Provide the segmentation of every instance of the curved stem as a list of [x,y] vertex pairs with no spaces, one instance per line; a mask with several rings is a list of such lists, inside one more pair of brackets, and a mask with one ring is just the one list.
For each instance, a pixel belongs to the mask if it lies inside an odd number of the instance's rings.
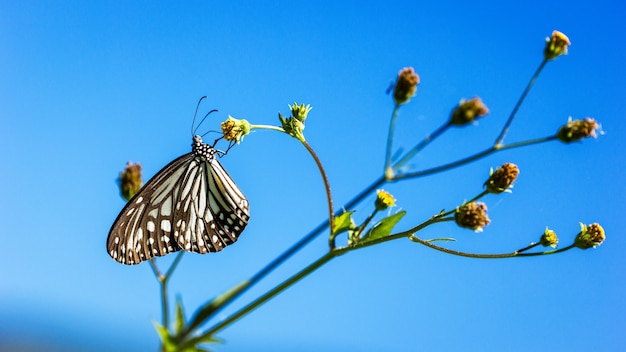
[[313,157],[322,177],[324,185],[327,198],[328,205],[329,221],[328,220],[331,236],[330,245],[331,251],[334,247],[334,211],[333,206],[332,195],[328,179],[326,173],[320,160],[312,148],[303,138],[301,142],[309,152],[312,157]]
[[529,82],[526,87],[516,104],[505,124],[499,136],[494,144],[497,148],[503,141],[505,137],[516,114],[525,98],[534,84],[540,73],[546,64],[547,64],[548,60],[544,59],[539,66]]
[[450,254],[466,257],[482,259],[508,258],[517,257],[534,256],[554,254],[566,251],[575,247],[573,244],[569,246],[560,249],[542,252],[528,253],[520,253],[518,250],[512,253],[498,254],[479,254],[469,253],[458,251],[453,250],[435,245],[428,241],[423,240],[413,235],[410,235],[409,238],[411,241],[416,242],[436,250]]

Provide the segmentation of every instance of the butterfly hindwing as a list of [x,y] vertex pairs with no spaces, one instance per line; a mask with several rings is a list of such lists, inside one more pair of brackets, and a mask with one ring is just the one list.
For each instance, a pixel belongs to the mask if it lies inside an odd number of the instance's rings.
[[[190,162],[187,173],[181,185],[180,200],[177,204],[174,237],[183,250],[201,253],[216,252],[235,242],[246,225],[249,218],[249,209],[247,201],[239,189],[217,160],[212,158],[210,162],[198,157]],[[236,206],[236,201],[246,206]]]

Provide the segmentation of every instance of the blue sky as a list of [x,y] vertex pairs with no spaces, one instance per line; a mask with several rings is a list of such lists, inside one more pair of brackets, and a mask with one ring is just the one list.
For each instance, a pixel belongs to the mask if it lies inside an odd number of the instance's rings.
[[[422,79],[415,99],[401,110],[394,148],[408,148],[443,122],[459,99],[480,96],[492,112],[476,126],[452,130],[410,162],[412,170],[438,165],[486,148],[494,139],[541,59],[545,39],[555,28],[567,34],[572,42],[569,55],[548,64],[519,113],[506,140],[512,142],[553,134],[568,118],[596,117],[605,132],[599,139],[566,145],[557,142],[498,153],[468,166],[438,175],[384,186],[408,214],[398,226],[406,229],[479,193],[490,168],[514,161],[522,171],[512,194],[486,197],[492,224],[479,234],[447,224],[426,229],[421,237],[456,237],[450,248],[485,253],[512,251],[534,241],[547,225],[556,230],[565,246],[577,232],[578,222],[603,224],[608,240],[597,249],[529,259],[481,260],[453,257],[401,240],[354,252],[337,259],[220,334],[225,341],[218,351],[388,351],[615,350],[626,343],[626,312],[623,250],[626,244],[620,217],[624,209],[624,147],[626,82],[624,8],[620,2],[418,2],[275,2],[271,5],[249,2],[0,1],[0,182],[4,200],[0,205],[4,228],[0,250],[0,341],[29,340],[40,346],[100,350],[156,350],[159,343],[151,322],[160,320],[158,286],[147,263],[127,268],[111,260],[104,249],[109,227],[123,206],[115,180],[127,160],[142,162],[146,180],[172,159],[190,151],[190,124],[198,97],[208,95],[207,106],[219,110],[203,127],[214,130],[228,114],[260,124],[277,124],[277,111],[286,114],[292,101],[313,105],[304,134],[325,164],[338,208],[380,175],[392,101],[384,92],[401,67],[413,66]],[[257,131],[221,161],[249,199],[253,218],[237,244],[218,254],[185,256],[171,282],[170,293],[181,296],[187,312],[253,274],[324,219],[326,199],[314,163],[296,141],[274,132]],[[220,314],[222,318],[323,254],[328,242],[323,236]],[[371,208],[372,198],[355,208],[362,218]]]

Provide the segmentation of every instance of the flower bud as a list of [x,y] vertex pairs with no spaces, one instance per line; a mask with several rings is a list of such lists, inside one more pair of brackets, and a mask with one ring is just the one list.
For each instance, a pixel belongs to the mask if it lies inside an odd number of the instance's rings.
[[399,71],[394,90],[394,100],[397,105],[403,104],[409,101],[411,97],[415,95],[416,90],[420,80],[418,75],[414,71],[413,67],[409,67],[403,69]]
[[251,127],[250,123],[244,119],[236,119],[229,115],[228,119],[221,123],[222,132],[224,137],[227,141],[234,141],[238,144],[242,141],[244,137],[250,133]]
[[587,117],[581,120],[572,120],[570,116],[566,125],[562,126],[557,133],[557,138],[564,143],[568,143],[580,140],[584,138],[591,137],[597,137],[596,130],[599,130],[600,128],[599,124],[592,118]]
[[568,48],[571,44],[568,37],[564,34],[560,32],[555,30],[550,38],[546,38],[546,45],[544,51],[544,56],[545,60],[552,60],[559,56],[567,54]]
[[488,114],[489,110],[479,97],[476,97],[468,100],[462,99],[452,112],[450,119],[450,123],[454,125],[461,126],[472,122],[476,119],[484,116]]
[[602,244],[605,239],[605,234],[604,230],[598,223],[594,223],[590,225],[586,226],[581,223],[581,232],[577,236],[574,243],[575,246],[582,249],[594,248]]
[[455,220],[458,226],[471,229],[477,232],[482,232],[483,228],[489,224],[490,220],[487,215],[487,206],[483,203],[472,202],[464,204],[456,209],[455,216]]
[[312,108],[309,103],[305,106],[303,103],[299,106],[294,101],[294,104],[290,106],[289,107],[291,111],[292,117],[296,119],[301,122],[304,122],[308,115],[308,114]]
[[377,193],[377,198],[375,202],[375,204],[376,210],[380,211],[395,206],[395,200],[393,196],[389,193],[383,190],[378,190]]
[[125,200],[129,200],[138,192],[142,185],[141,169],[141,165],[138,163],[133,164],[130,162],[128,162],[123,172],[120,173],[119,184],[121,195]]
[[545,247],[549,246],[555,249],[558,243],[558,238],[555,232],[546,227],[546,229],[542,235],[540,239],[540,243]]
[[512,186],[519,174],[519,169],[516,164],[510,163],[504,163],[503,165],[491,173],[489,178],[484,184],[490,194],[491,193],[498,194],[509,190]]

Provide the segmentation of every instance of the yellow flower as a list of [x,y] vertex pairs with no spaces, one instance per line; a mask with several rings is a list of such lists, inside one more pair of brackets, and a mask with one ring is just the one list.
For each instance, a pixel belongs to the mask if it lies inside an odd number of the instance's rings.
[[568,37],[564,34],[560,32],[555,30],[550,38],[546,38],[546,45],[544,51],[544,56],[545,60],[552,60],[559,56],[567,54],[568,48],[571,44]]
[[243,119],[236,119],[229,115],[228,119],[221,123],[222,132],[224,137],[227,141],[234,141],[238,144],[242,141],[244,137],[250,133],[251,126],[247,120]]
[[545,246],[549,246],[555,249],[558,243],[558,238],[555,232],[546,227],[546,229],[542,235],[540,239],[540,241],[541,245]]
[[383,190],[378,190],[377,193],[377,198],[375,202],[375,206],[377,210],[384,210],[390,207],[396,206],[395,205],[395,200],[393,196],[389,193]]

